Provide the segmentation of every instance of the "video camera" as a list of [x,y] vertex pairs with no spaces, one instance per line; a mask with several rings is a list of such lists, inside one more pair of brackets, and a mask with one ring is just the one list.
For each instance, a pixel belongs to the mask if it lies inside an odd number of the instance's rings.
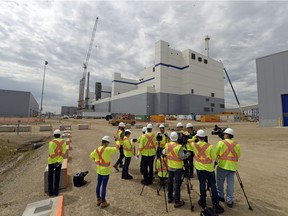
[[189,135],[182,133],[178,133],[178,138],[177,142],[183,146],[184,146],[189,142],[187,141],[193,137],[193,134],[187,134]]
[[137,142],[138,141],[137,138],[133,138],[132,141],[133,142]]
[[163,138],[163,137],[161,133],[157,133],[156,140],[159,142],[161,142]]
[[217,136],[223,140],[224,138],[224,132],[226,128],[223,128],[223,129],[217,125],[215,125],[212,132],[210,133],[213,135],[219,135]]

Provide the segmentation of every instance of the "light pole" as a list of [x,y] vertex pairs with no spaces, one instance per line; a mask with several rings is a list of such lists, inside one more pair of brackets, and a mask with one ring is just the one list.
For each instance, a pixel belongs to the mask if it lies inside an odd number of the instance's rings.
[[42,105],[43,99],[44,87],[45,77],[46,65],[48,65],[48,61],[45,61],[44,68],[43,80],[42,87],[41,101],[40,110],[40,118],[42,115],[42,108],[43,110]]

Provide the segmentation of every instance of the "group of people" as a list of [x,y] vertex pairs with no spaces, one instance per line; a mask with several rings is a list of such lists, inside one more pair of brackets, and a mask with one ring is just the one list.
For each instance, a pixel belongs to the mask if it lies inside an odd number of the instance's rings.
[[[192,123],[188,123],[185,131],[183,124],[179,122],[176,126],[177,130],[172,130],[168,135],[165,131],[165,127],[162,123],[159,127],[159,132],[153,133],[153,126],[150,124],[143,128],[141,136],[136,140],[130,139],[131,131],[125,128],[125,123],[120,123],[115,137],[116,143],[116,147],[109,147],[110,139],[107,135],[102,138],[102,145],[93,151],[90,156],[96,162],[97,166],[98,180],[96,189],[97,203],[102,209],[110,205],[106,200],[106,189],[110,171],[110,157],[119,150],[119,158],[113,166],[117,172],[122,167],[122,179],[128,180],[133,178],[128,171],[132,156],[136,154],[134,143],[138,141],[139,145],[136,158],[141,158],[140,167],[140,171],[143,176],[141,183],[144,185],[149,185],[153,183],[155,168],[162,183],[167,179],[168,187],[168,203],[174,203],[174,208],[179,208],[185,204],[180,195],[183,174],[190,178],[194,178],[194,167],[199,181],[200,193],[200,198],[198,203],[203,209],[206,208],[206,195],[207,189],[211,190],[213,206],[217,213],[223,213],[225,209],[218,203],[226,201],[228,207],[233,208],[234,180],[234,176],[240,154],[240,147],[238,143],[233,140],[234,134],[233,129],[228,128],[223,131],[225,137],[217,143],[216,150],[213,145],[208,143],[207,137],[204,130],[194,131]],[[226,200],[224,194],[224,183],[227,179]],[[217,162],[217,176],[215,173],[215,165]],[[103,191],[100,192],[101,186]],[[155,167],[154,164],[156,158]]]

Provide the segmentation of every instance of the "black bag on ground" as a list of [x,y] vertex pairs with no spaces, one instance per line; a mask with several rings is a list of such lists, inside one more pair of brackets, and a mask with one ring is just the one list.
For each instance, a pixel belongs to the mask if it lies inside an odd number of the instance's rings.
[[83,186],[84,185],[88,182],[84,180],[85,177],[88,173],[88,171],[84,171],[86,172],[80,172],[76,173],[73,177],[73,182],[74,186],[79,187]]
[[210,207],[206,207],[203,211],[200,212],[200,216],[218,216],[218,215],[215,210],[216,209],[214,209]]

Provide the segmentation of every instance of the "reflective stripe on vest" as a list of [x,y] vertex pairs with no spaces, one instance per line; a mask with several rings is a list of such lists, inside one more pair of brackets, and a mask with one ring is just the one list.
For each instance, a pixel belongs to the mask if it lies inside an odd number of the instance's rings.
[[132,150],[132,146],[129,140],[129,138],[124,138],[124,140],[122,141],[128,140],[130,145],[130,148],[128,148],[124,145],[123,144],[123,149],[126,151],[132,152],[133,148]]
[[[234,141],[233,142],[231,145],[228,141],[224,140],[222,141],[226,146],[227,148],[224,152],[219,158],[219,159],[224,160],[232,161],[233,162],[237,162],[238,160],[238,156],[234,149],[234,148],[238,143]],[[232,152],[233,156],[228,156],[230,152],[231,154]]]
[[104,152],[106,148],[107,147],[103,147],[99,152],[99,149],[96,150],[97,155],[98,153],[99,161],[96,161],[96,164],[100,166],[104,166],[106,167],[110,166],[110,162],[105,162],[105,161],[102,156],[102,155]]
[[60,142],[57,140],[52,140],[51,142],[55,143],[56,145],[56,147],[53,154],[48,156],[53,159],[54,158],[58,156],[62,156],[62,145],[64,144],[64,140],[61,140]]
[[161,159],[161,164],[160,171],[162,172],[166,172],[167,170],[167,162],[164,161],[164,159]]
[[174,150],[174,148],[178,146],[179,145],[175,143],[171,144],[173,143],[168,143],[167,155],[167,159],[170,160],[177,162],[181,162],[182,160],[179,159]]
[[198,152],[198,154],[194,154],[196,155],[194,157],[196,161],[201,163],[204,164],[211,164],[212,162],[212,160],[207,156],[205,152],[208,148],[210,145],[211,144],[207,143],[201,148],[198,144],[199,143],[196,143],[194,144]]
[[152,136],[150,136],[147,134],[143,135],[147,138],[147,141],[143,147],[143,149],[154,149],[155,147],[155,143],[154,145],[153,139],[155,135],[156,134],[152,134]]

